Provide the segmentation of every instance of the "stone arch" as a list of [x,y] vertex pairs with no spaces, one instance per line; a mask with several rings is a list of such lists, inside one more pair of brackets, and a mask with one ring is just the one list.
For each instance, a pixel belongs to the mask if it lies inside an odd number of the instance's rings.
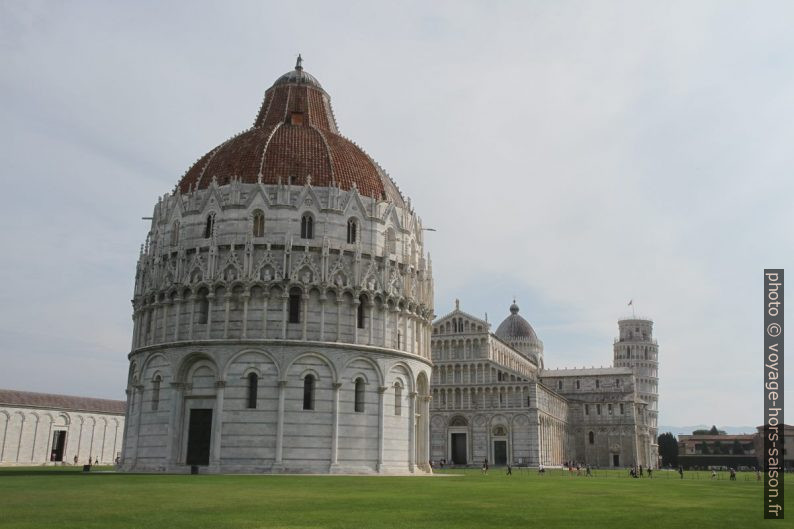
[[[284,378],[288,377],[292,369],[302,360],[309,358],[313,358],[317,359],[329,369],[332,383],[338,382],[338,376],[336,368],[331,360],[321,353],[313,352],[306,352],[295,357],[287,366],[284,371]],[[314,373],[318,380],[320,380],[318,373]],[[301,371],[307,371],[305,369]]]
[[385,385],[392,386],[397,379],[402,380],[402,385],[409,393],[414,391],[414,378],[410,366],[404,362],[398,361],[389,368]]
[[429,396],[429,391],[430,387],[427,373],[425,371],[421,371],[417,377],[416,384],[416,389],[417,393],[422,396]]
[[[154,371],[159,372],[164,367],[168,370],[166,374],[161,373],[164,379],[166,375],[171,376],[171,364],[167,357],[163,353],[155,352],[145,358],[142,365],[141,374],[145,374],[155,359],[161,359],[165,362],[165,366],[158,366]],[[152,380],[153,376],[146,376],[147,379]]]
[[[274,366],[276,379],[281,380],[281,370],[277,361],[270,352],[259,349],[244,349],[232,355],[224,365],[222,371],[222,379],[227,379],[232,365],[241,357],[247,354],[259,355],[264,357]],[[258,377],[266,376],[266,373],[262,372],[258,369],[257,370]],[[245,374],[247,375],[248,371],[246,370]]]
[[454,415],[449,421],[448,426],[453,427],[469,427],[469,422],[465,416],[461,415]]
[[130,367],[128,373],[128,386],[132,385],[136,385],[139,379],[137,362],[134,360],[130,363]]
[[190,373],[196,365],[202,363],[208,366],[213,370],[217,377],[219,370],[216,362],[211,356],[203,352],[195,352],[187,355],[182,359],[176,372],[176,381],[181,382],[190,382],[187,378]]
[[[363,376],[367,384],[373,382],[359,369],[351,367],[354,362],[361,361],[371,366],[377,377],[376,383],[379,385],[383,385],[384,377],[383,373],[379,365],[371,359],[364,356],[357,356],[348,360],[345,364],[343,370],[344,375],[341,377],[344,379],[355,380],[355,376]],[[353,369],[357,369],[354,372]]]

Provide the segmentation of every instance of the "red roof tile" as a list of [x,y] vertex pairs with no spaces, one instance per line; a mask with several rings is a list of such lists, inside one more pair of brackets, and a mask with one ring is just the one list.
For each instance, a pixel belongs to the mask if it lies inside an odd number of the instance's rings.
[[[183,192],[208,187],[214,177],[221,186],[234,177],[245,183],[256,183],[260,179],[267,184],[287,183],[291,179],[292,184],[303,185],[309,175],[313,186],[326,187],[336,185],[345,190],[350,190],[355,185],[362,195],[390,200],[404,206],[403,198],[394,184],[360,148],[338,133],[330,104],[330,98],[315,79],[301,70],[295,70],[278,79],[267,92],[253,127],[222,144],[205,155],[188,170],[180,182],[179,189]],[[293,113],[301,114],[293,120]]]
[[0,389],[0,405],[54,409],[123,415],[126,411],[126,401],[62,395]]

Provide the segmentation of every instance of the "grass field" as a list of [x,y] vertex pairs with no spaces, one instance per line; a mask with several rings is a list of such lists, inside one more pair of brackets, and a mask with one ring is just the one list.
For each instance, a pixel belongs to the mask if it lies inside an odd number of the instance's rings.
[[[241,529],[264,528],[487,528],[568,527],[611,528],[749,528],[762,526],[762,483],[742,474],[734,483],[724,477],[715,481],[689,473],[684,481],[659,470],[654,479],[629,479],[621,472],[602,471],[596,478],[570,477],[558,471],[542,477],[531,471],[515,471],[513,476],[507,476],[497,468],[484,477],[479,471],[448,471],[433,477],[272,476],[196,475],[134,475],[96,472],[85,475],[75,469],[17,468],[0,470],[0,528],[85,528]],[[787,504],[794,506],[794,493],[789,486]],[[794,527],[790,521],[776,525]]]

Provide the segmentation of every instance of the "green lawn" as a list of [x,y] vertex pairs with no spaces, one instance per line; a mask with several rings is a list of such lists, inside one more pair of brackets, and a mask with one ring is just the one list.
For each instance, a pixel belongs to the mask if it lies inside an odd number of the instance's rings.
[[[476,470],[448,472],[436,477],[255,476],[83,474],[75,469],[28,468],[0,470],[0,528],[151,528],[166,529],[191,528],[372,528],[388,527],[411,528],[499,528],[528,527],[649,528],[762,527],[762,483],[742,474],[737,481],[704,479],[708,474],[687,473],[685,481],[661,471],[653,480],[626,478],[623,472],[600,472],[596,478],[570,477],[557,470],[542,478],[532,471],[515,471],[513,476],[505,476],[502,470],[493,468],[486,477]],[[786,502],[794,508],[794,493],[789,486]]]

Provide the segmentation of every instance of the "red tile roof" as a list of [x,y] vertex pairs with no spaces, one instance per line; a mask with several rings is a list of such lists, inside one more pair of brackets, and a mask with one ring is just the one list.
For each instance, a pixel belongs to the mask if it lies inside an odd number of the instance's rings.
[[0,405],[24,407],[54,409],[122,415],[126,412],[126,401],[62,395],[0,389]]
[[[284,75],[269,89],[252,128],[239,134],[206,154],[189,169],[178,184],[180,191],[184,193],[197,188],[202,189],[209,186],[214,177],[220,186],[227,183],[234,177],[245,183],[255,183],[260,180],[266,184],[289,183],[302,186],[311,176],[311,185],[319,187],[338,186],[344,190],[350,190],[355,185],[361,195],[390,200],[403,207],[404,201],[397,187],[366,153],[349,140],[339,134],[330,104],[330,98],[315,79],[304,72],[297,70]],[[296,121],[291,118],[294,113],[301,114]]]

